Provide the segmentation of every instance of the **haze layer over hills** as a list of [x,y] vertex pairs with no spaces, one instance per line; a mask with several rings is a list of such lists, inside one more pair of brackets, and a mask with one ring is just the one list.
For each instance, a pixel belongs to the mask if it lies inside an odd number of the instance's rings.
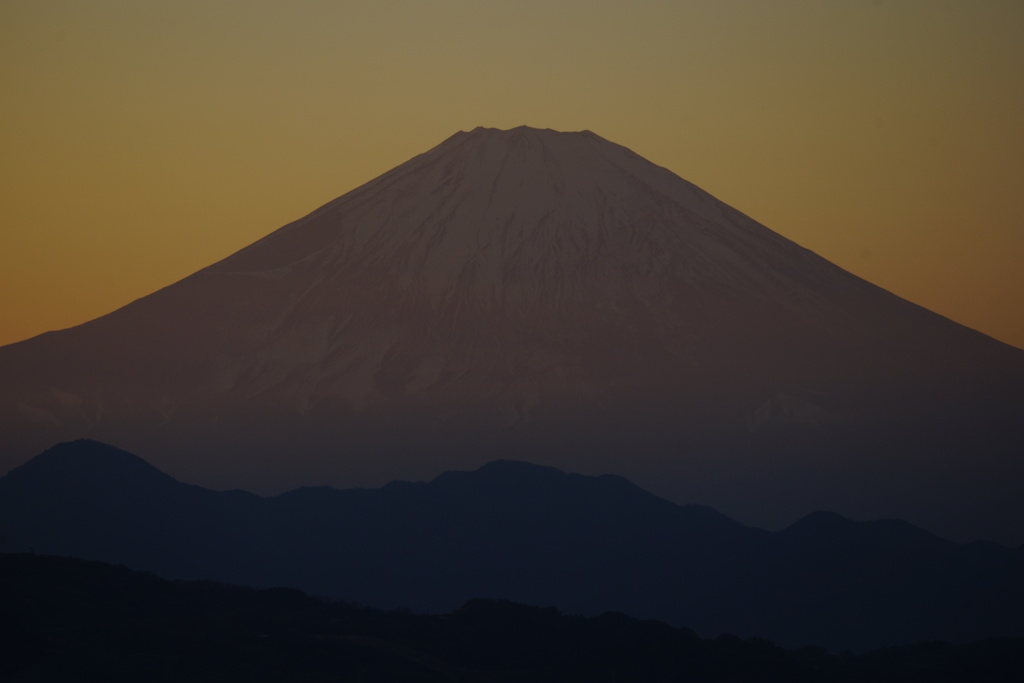
[[9,469],[56,441],[88,436],[131,449],[181,480],[274,493],[301,484],[374,487],[394,478],[419,479],[507,456],[589,473],[617,473],[676,501],[707,503],[746,522],[778,526],[815,509],[829,508],[854,517],[901,517],[952,538],[1024,541],[1024,469],[1019,452],[1024,400],[1024,354],[874,287],[767,229],[666,170],[590,132],[567,133],[523,128],[462,133],[208,268],[97,320],[0,349],[0,426],[3,470]]
[[0,479],[0,550],[71,556],[117,563],[174,578],[214,580],[260,587],[284,586],[374,607],[436,613],[454,610],[472,598],[506,599],[590,616],[612,611],[688,627],[709,638],[723,633],[766,638],[791,648],[814,643],[839,651],[939,640],[963,643],[989,637],[1024,636],[1024,547],[1011,549],[988,543],[955,544],[900,521],[852,522],[832,513],[815,512],[776,534],[745,526],[705,506],[671,504],[616,476],[588,477],[516,461],[495,461],[473,471],[443,473],[429,483],[393,482],[379,489],[301,488],[269,499],[240,491],[217,492],[178,482],[129,453],[94,441],[58,444]]

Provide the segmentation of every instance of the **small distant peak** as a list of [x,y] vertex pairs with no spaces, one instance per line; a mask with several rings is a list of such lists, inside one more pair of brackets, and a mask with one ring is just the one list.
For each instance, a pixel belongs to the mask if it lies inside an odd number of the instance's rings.
[[800,536],[821,538],[829,536],[835,540],[842,539],[846,542],[856,541],[860,542],[887,543],[897,542],[906,544],[943,545],[951,543],[905,521],[890,518],[865,521],[851,520],[833,512],[818,511],[805,516],[781,532],[788,536]]
[[71,441],[59,443],[40,454],[37,458],[42,459],[54,460],[87,459],[95,461],[118,462],[145,462],[135,455],[109,444],[91,439],[79,439]]
[[519,484],[541,480],[555,480],[565,478],[567,473],[554,467],[539,465],[524,461],[499,459],[488,463],[473,471],[452,471],[444,472],[433,480],[432,485],[450,485],[488,482],[492,483],[499,482],[506,484]]
[[853,523],[853,521],[833,511],[822,510],[818,510],[807,515],[799,521],[820,524],[838,524]]
[[27,477],[71,477],[84,480],[93,478],[112,479],[122,477],[140,477],[174,480],[138,456],[108,444],[89,439],[80,439],[72,441],[60,443],[48,449],[9,473],[6,477],[16,479]]

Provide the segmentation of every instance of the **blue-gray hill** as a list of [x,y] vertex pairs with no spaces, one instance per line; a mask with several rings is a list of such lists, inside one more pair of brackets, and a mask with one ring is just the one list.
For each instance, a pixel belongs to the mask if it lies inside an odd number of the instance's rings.
[[174,578],[209,579],[260,587],[285,586],[378,607],[437,612],[452,610],[471,598],[506,599],[581,614],[615,611],[689,627],[706,637],[726,632],[768,638],[787,645],[821,644],[835,648],[862,648],[935,639],[963,642],[989,636],[1024,635],[1024,551],[987,544],[956,544],[897,521],[856,522],[819,512],[776,534],[745,526],[703,506],[681,506],[651,495],[620,477],[589,477],[522,462],[498,461],[474,471],[448,472],[427,483],[394,483],[379,489],[301,488],[273,498],[238,491],[218,492],[176,482],[122,450],[87,440],[57,445],[0,480],[0,537],[7,552],[28,550],[119,563]]

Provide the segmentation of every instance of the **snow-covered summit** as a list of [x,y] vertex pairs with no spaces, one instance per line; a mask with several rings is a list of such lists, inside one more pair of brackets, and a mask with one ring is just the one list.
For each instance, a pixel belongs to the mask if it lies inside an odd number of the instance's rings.
[[541,299],[567,304],[601,296],[605,301],[652,297],[704,288],[741,291],[756,298],[774,297],[780,305],[805,307],[817,299],[811,280],[830,276],[842,287],[864,287],[861,282],[760,225],[667,170],[588,131],[568,133],[522,127],[505,131],[481,128],[456,134],[436,147],[206,270],[206,274],[282,273],[316,262],[325,278],[339,271],[373,270],[410,295],[425,295],[435,307],[459,297],[523,307]]

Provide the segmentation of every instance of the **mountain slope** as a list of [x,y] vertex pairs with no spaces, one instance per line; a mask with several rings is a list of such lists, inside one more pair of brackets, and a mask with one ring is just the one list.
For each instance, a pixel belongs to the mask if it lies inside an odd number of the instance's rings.
[[658,498],[615,476],[588,477],[521,462],[497,461],[472,472],[448,472],[427,483],[395,482],[376,490],[299,489],[270,499],[239,492],[215,492],[175,482],[102,443],[80,441],[56,446],[0,480],[0,534],[7,552],[28,550],[119,563],[175,578],[212,579],[260,587],[283,586],[378,607],[437,612],[452,610],[473,597],[507,599],[587,615],[615,611],[691,627],[706,636],[727,632],[768,638],[792,647],[814,642],[842,650],[936,639],[964,642],[990,636],[1024,635],[1024,548],[1010,549],[992,544],[958,545],[896,521],[860,523],[820,512],[777,534],[749,528],[703,506],[680,506]]
[[[778,524],[837,500],[849,514],[902,515],[962,538],[1019,536],[1024,468],[1016,451],[1024,396],[1024,354],[893,296],[826,262],[621,146],[593,134],[521,128],[464,132],[195,275],[94,321],[0,349],[0,456],[9,466],[57,440],[89,435],[151,454],[161,467],[193,482],[274,492],[300,484],[379,485],[395,477],[420,478],[502,456],[629,476],[679,500],[702,499],[748,518]],[[963,488],[958,506],[948,507],[949,487]]]

